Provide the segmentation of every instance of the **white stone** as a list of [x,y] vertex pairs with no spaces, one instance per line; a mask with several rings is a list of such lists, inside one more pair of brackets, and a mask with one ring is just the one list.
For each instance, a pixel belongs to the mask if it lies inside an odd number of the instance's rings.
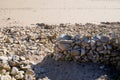
[[11,74],[13,75],[17,75],[19,72],[18,68],[16,67],[12,67]]
[[24,71],[19,71],[17,75],[14,77],[18,80],[19,79],[23,79],[24,77],[23,73],[24,75]]

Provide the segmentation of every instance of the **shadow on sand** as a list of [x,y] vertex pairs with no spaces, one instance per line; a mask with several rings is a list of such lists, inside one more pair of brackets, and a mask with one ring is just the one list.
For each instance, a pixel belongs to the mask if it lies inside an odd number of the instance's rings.
[[51,56],[46,56],[43,61],[37,64],[38,65],[33,65],[33,69],[35,73],[36,79],[37,80],[42,79],[46,77],[51,80],[94,80],[98,78],[103,75],[113,76],[117,74],[113,74],[115,73],[114,71],[116,70],[109,68],[105,67],[101,64],[89,63],[79,63],[79,64],[75,62],[70,61],[72,62],[58,61],[56,61],[51,58]]

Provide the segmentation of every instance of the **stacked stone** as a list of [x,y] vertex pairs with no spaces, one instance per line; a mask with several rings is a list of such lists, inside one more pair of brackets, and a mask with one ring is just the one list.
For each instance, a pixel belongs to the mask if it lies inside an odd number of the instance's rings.
[[77,35],[73,36],[67,35],[63,35],[59,37],[57,41],[56,39],[56,43],[54,48],[55,52],[54,57],[56,60],[72,60],[80,62],[90,62],[110,64],[118,64],[119,61],[120,63],[120,54],[117,47],[120,47],[118,46],[114,46],[114,44],[118,44],[114,41],[114,39],[107,35],[103,35],[89,36],[83,36]]
[[25,59],[26,58],[22,56],[20,57],[16,55],[15,55],[11,57],[2,57],[4,56],[0,57],[0,80],[35,80],[34,72],[31,68],[31,64],[33,63]]

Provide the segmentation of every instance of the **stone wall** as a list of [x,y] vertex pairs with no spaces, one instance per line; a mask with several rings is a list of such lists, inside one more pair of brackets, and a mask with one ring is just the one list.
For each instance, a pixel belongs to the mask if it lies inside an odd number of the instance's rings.
[[56,41],[54,49],[55,50],[54,59],[57,60],[65,60],[70,61],[72,60],[80,62],[91,62],[98,63],[111,64],[116,66],[117,64],[117,67],[120,66],[120,44],[119,46],[120,41],[119,36],[116,34],[112,34],[114,33],[107,35],[102,35],[88,36],[84,36],[76,35],[72,36],[68,35],[61,35]]

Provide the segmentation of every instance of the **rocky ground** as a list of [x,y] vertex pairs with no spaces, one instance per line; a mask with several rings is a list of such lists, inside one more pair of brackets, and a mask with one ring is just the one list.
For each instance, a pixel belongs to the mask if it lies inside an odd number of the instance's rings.
[[73,36],[77,34],[79,35],[92,36],[98,34],[102,34],[104,35],[113,33],[118,35],[119,38],[120,30],[120,23],[118,22],[111,22],[113,23],[105,22],[101,22],[103,23],[97,25],[95,24],[88,23],[84,25],[80,24],[67,24],[53,25],[49,25],[42,23],[33,24],[30,28],[30,26],[27,27],[17,26],[1,27],[0,30],[0,76],[0,80],[96,80],[94,79],[103,80],[109,80],[108,77],[114,77],[115,74],[116,76],[116,72],[114,68],[113,69],[109,67],[102,64],[88,63],[67,62],[65,61],[56,61],[51,57],[54,53],[54,48],[56,40],[63,34],[73,35]]

